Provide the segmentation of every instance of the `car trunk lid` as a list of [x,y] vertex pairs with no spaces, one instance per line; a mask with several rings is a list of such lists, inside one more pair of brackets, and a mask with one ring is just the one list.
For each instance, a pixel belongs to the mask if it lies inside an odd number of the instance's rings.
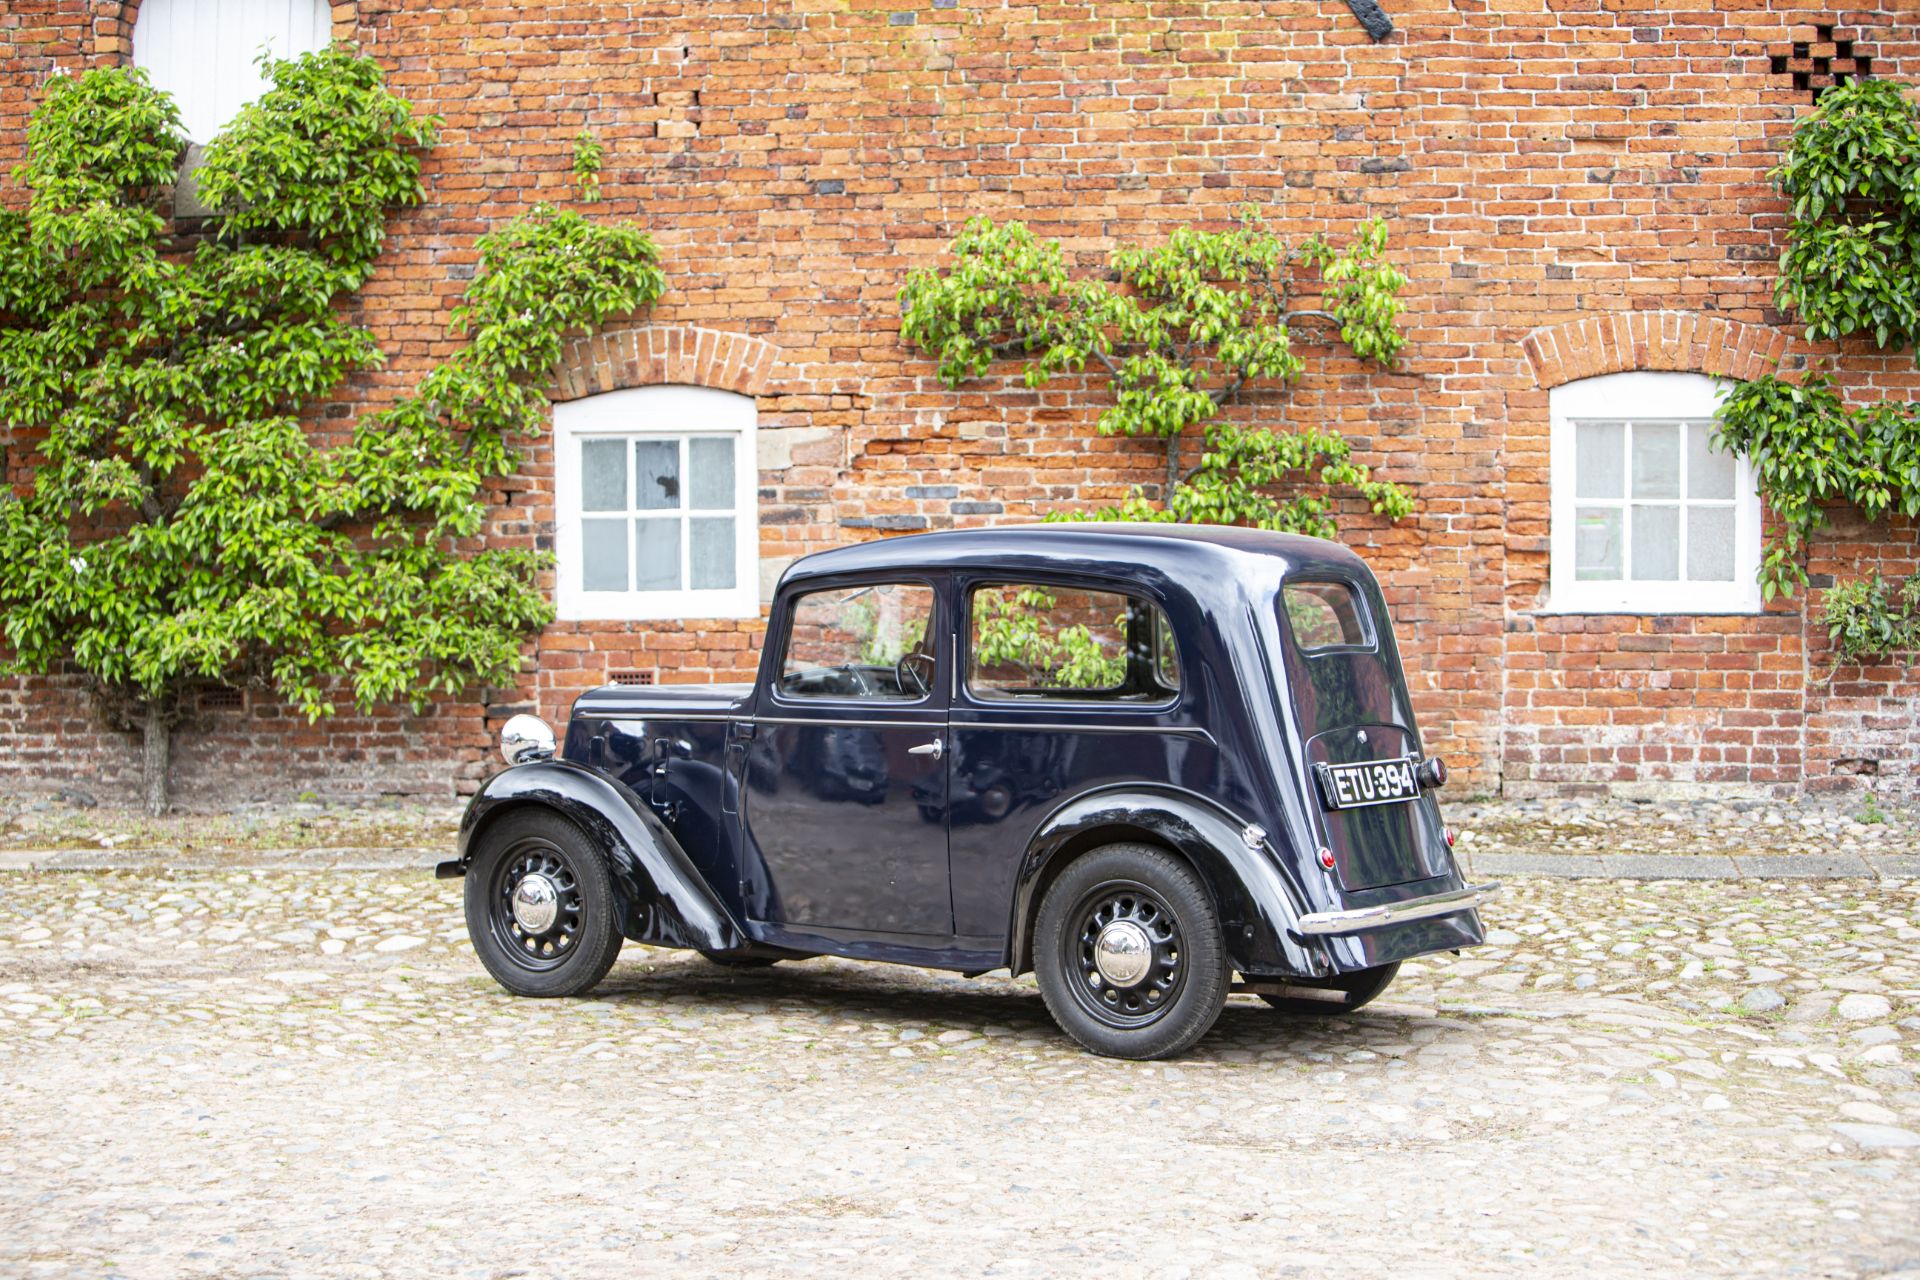
[[[1290,582],[1282,589],[1281,622],[1286,636],[1287,689],[1306,744],[1306,766],[1325,841],[1342,886],[1350,890],[1382,888],[1444,875],[1451,864],[1436,807],[1409,783],[1420,754],[1396,656],[1386,635],[1384,604],[1369,582],[1331,581]],[[1341,765],[1375,765],[1380,768],[1341,769]]]

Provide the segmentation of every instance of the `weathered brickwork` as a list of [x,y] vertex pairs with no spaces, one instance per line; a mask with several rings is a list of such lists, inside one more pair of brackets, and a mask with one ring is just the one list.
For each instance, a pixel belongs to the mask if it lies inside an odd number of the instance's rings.
[[[1255,400],[1266,422],[1337,425],[1365,461],[1415,492],[1418,514],[1394,527],[1357,510],[1342,525],[1387,581],[1430,745],[1454,762],[1459,790],[1872,787],[1911,796],[1920,772],[1915,669],[1829,670],[1822,632],[1795,600],[1754,618],[1547,616],[1549,388],[1580,376],[1666,368],[1740,377],[1826,353],[1800,345],[1769,300],[1785,215],[1764,177],[1812,94],[1798,79],[1845,69],[1920,80],[1920,30],[1905,7],[1834,10],[1792,0],[1647,0],[1388,1],[1397,32],[1376,45],[1340,1],[1012,3],[1005,0],[725,0],[681,3],[365,0],[333,6],[337,29],[387,65],[395,88],[447,124],[427,167],[428,203],[394,222],[388,253],[358,307],[391,356],[315,422],[323,432],[394,395],[454,348],[444,325],[474,267],[476,236],[540,201],[569,200],[571,137],[590,127],[608,148],[599,216],[641,219],[661,243],[671,291],[651,312],[574,348],[556,398],[666,381],[721,387],[755,396],[760,417],[762,554],[769,572],[805,551],[893,531],[1017,520],[1160,481],[1157,446],[1093,435],[1101,387],[1061,383],[1037,394],[999,377],[949,392],[897,337],[897,289],[975,213],[1022,217],[1093,271],[1116,240],[1154,241],[1185,221],[1220,222],[1251,201],[1293,235],[1384,216],[1411,283],[1404,368],[1384,375],[1317,349],[1291,396]],[[252,694],[244,709],[212,710],[176,766],[181,797],[470,789],[491,767],[490,729],[515,708],[562,716],[575,694],[617,672],[675,680],[746,677],[756,659],[759,623],[557,624],[529,646],[524,684],[410,715],[342,716],[312,728]],[[12,164],[45,76],[128,57],[133,6],[98,0],[11,0],[0,14],[0,164]],[[138,767],[134,743],[92,727],[75,681],[0,681],[0,778],[120,788]],[[1915,562],[1913,529],[1862,528],[1843,512],[1809,564],[1818,580]],[[535,441],[520,474],[499,486],[493,538],[543,543],[553,529],[551,456]],[[1911,359],[1845,352],[1856,394],[1920,396]],[[7,459],[12,484],[28,475],[17,448]]]

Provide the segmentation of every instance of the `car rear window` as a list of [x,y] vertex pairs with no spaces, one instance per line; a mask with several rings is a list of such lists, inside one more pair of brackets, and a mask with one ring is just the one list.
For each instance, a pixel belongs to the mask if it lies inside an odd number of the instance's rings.
[[1060,699],[1149,703],[1170,699],[1180,688],[1179,662],[1172,632],[1160,610],[1149,601],[1123,593],[1039,584],[1013,583],[977,587],[971,592],[968,687],[973,696],[996,701]]
[[1282,590],[1283,612],[1298,648],[1305,654],[1328,649],[1369,647],[1371,642],[1362,603],[1350,586],[1344,583],[1325,581],[1300,581],[1286,584]]

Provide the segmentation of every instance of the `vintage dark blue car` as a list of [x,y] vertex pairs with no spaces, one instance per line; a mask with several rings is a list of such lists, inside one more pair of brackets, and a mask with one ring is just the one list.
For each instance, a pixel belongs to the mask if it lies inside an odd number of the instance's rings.
[[1383,597],[1362,560],[1334,543],[1233,527],[1071,524],[925,534],[836,549],[794,563],[780,584],[755,684],[601,688],[577,700],[562,745],[538,719],[516,716],[502,737],[509,764],[470,804],[446,877],[464,876],[467,925],[481,962],[507,990],[532,997],[582,994],[606,975],[625,939],[695,950],[724,965],[832,955],[980,973],[1034,971],[1047,1007],[1068,1035],[1099,1054],[1148,1059],[1182,1053],[1209,1030],[1231,990],[1248,990],[1287,1012],[1341,1012],[1376,997],[1407,958],[1482,942],[1478,906],[1498,887],[1464,880],[1433,795],[1446,771],[1421,745]]

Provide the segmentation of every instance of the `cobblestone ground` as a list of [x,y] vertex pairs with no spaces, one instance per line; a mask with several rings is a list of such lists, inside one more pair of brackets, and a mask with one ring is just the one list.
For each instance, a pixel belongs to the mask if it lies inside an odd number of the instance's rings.
[[1493,947],[1409,968],[1383,1002],[1345,1021],[1297,1021],[1236,996],[1215,1034],[1178,1065],[1127,1064],[1083,1056],[1056,1034],[1030,984],[822,960],[746,974],[631,945],[595,999],[555,1003],[510,1000],[482,975],[464,941],[457,887],[409,872],[0,874],[0,1276],[1096,1275],[1107,1276],[1920,1276],[1920,882],[1636,883],[1531,880],[1513,885],[1493,914]]
[[1761,800],[1685,801],[1639,804],[1616,799],[1556,799],[1445,804],[1446,819],[1460,832],[1462,847],[1473,852],[1567,855],[1748,855],[1789,856],[1878,855],[1909,856],[1920,854],[1920,816],[1911,805],[1893,805],[1866,794],[1779,802]]

